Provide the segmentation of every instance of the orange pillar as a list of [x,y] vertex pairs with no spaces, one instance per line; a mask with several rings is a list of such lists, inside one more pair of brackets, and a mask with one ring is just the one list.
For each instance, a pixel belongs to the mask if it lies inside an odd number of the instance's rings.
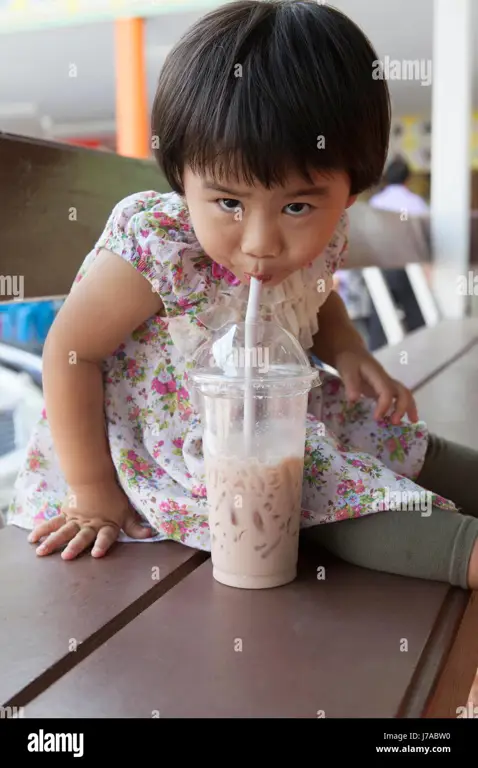
[[138,18],[128,18],[115,20],[116,129],[117,133],[117,152],[122,155],[140,158],[146,158],[150,156],[149,111],[148,107],[144,41],[144,19]]

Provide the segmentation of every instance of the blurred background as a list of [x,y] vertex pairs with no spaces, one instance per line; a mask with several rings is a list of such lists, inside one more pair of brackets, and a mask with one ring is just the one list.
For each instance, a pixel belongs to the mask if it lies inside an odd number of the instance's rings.
[[[167,52],[189,26],[207,11],[222,4],[221,0],[129,1],[125,0],[0,0],[0,130],[68,142],[111,151],[117,150],[116,92],[117,88],[117,52],[115,44],[115,6],[118,18],[144,12],[144,61],[148,103],[152,102],[157,79]],[[401,0],[397,2],[378,0],[338,0],[330,4],[342,10],[362,28],[383,60],[433,62],[433,22],[434,0]],[[428,199],[430,188],[433,83],[401,78],[391,73],[389,81],[393,104],[393,126],[391,134],[391,156],[401,152],[412,168],[410,187]],[[470,159],[473,170],[473,207],[478,207],[478,80],[474,71],[473,87],[471,155]],[[472,50],[478,49],[478,2],[471,2],[473,26]],[[103,21],[105,14],[113,18]]]

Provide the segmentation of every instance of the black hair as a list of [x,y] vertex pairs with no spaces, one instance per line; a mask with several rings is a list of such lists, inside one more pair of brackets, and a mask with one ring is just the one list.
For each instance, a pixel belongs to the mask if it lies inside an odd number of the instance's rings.
[[383,179],[386,185],[395,184],[404,184],[410,176],[410,169],[406,161],[402,158],[396,158],[390,163],[385,172]]
[[257,181],[267,188],[283,182],[293,169],[310,182],[310,168],[324,172],[347,171],[351,182],[350,195],[359,193],[380,181],[387,155],[390,129],[390,98],[386,81],[374,74],[380,61],[371,44],[360,28],[339,10],[312,0],[234,0],[208,13],[191,26],[169,53],[163,65],[153,103],[151,124],[154,156],[172,189],[183,195],[182,174],[186,164],[199,174],[209,173],[214,180],[228,175],[251,184]]

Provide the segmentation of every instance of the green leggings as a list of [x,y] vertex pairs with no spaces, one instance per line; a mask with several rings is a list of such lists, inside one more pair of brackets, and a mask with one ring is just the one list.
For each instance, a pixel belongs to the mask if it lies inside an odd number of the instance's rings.
[[431,434],[424,464],[416,482],[424,488],[454,501],[460,511],[456,512],[443,510],[434,506],[426,517],[419,511],[403,509],[379,512],[360,518],[318,525],[303,532],[303,538],[315,541],[340,558],[353,564],[375,570],[406,576],[440,581],[468,589],[467,576],[469,561],[478,533],[478,452]]

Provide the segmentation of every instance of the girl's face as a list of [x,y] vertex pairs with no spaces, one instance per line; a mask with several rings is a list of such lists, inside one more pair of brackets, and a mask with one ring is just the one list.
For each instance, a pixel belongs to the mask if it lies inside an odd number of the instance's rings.
[[355,202],[356,196],[349,196],[350,181],[347,174],[338,172],[325,176],[316,171],[312,173],[313,185],[308,184],[301,176],[291,175],[284,186],[267,189],[261,185],[249,186],[222,178],[219,187],[208,177],[195,174],[186,167],[183,179],[186,200],[195,234],[203,249],[210,258],[227,268],[243,282],[249,282],[251,276],[259,277],[270,287],[277,285],[295,271],[307,265],[321,254],[332,236],[343,211]]

